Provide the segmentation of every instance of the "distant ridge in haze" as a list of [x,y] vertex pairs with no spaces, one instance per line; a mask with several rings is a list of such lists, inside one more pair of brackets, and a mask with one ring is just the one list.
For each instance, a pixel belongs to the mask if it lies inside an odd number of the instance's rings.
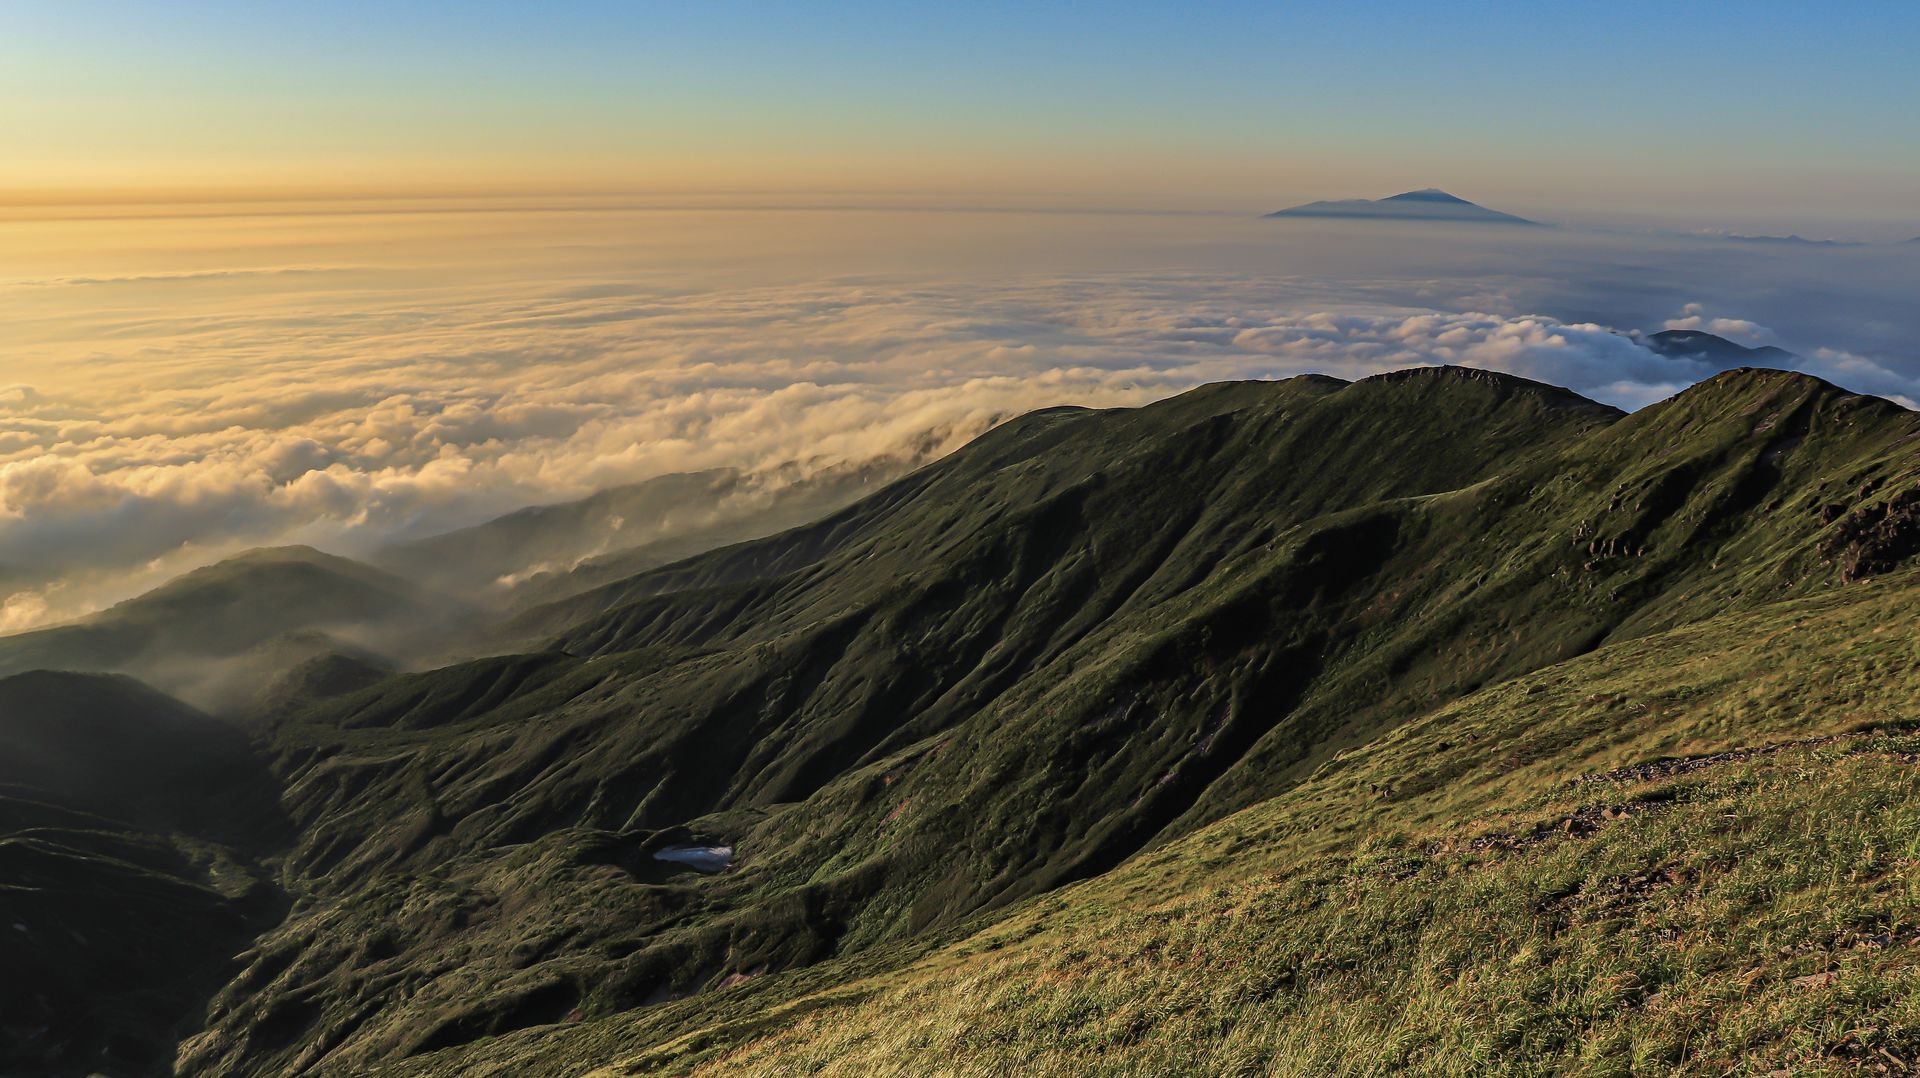
[[1714,238],[1740,243],[1819,247],[1859,246],[1859,244],[1830,239],[1810,239],[1794,234],[1784,236],[1729,234],[1715,234]]
[[282,672],[314,657],[335,654],[378,665],[378,656],[366,650],[368,641],[405,646],[465,623],[472,613],[465,603],[419,588],[401,577],[303,546],[256,549],[178,577],[157,589],[71,623],[0,637],[0,678],[39,669],[132,675],[205,710],[224,712],[242,706]]
[[1536,225],[1540,223],[1517,216],[1489,209],[1437,189],[1430,188],[1400,194],[1377,200],[1360,199],[1319,201],[1289,208],[1265,215],[1270,218],[1283,217],[1354,218]]
[[1654,351],[1669,358],[1686,359],[1710,363],[1722,369],[1754,366],[1790,369],[1798,365],[1801,356],[1774,346],[1747,347],[1714,334],[1696,330],[1667,330],[1649,334],[1641,342]]

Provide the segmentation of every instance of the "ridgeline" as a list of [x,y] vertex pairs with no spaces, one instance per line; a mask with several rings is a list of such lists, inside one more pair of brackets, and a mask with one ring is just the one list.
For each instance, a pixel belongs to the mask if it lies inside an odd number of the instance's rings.
[[[241,831],[11,770],[0,856],[44,849],[47,812],[103,819],[35,877],[42,892],[97,890],[96,874],[133,865],[178,915],[168,943],[206,960],[129,956],[105,1005],[87,980],[37,973],[0,1064],[132,1073],[172,1053],[187,1074],[727,1073],[1604,1072],[1623,1059],[1711,1074],[1756,1062],[1800,1072],[1920,1049],[1905,877],[1915,822],[1914,554],[1920,553],[1920,416],[1796,373],[1735,369],[1631,416],[1542,383],[1478,370],[1429,367],[1348,383],[1325,377],[1211,385],[1141,409],[1033,412],[815,522],[568,593],[491,630],[514,651],[407,674],[331,651],[277,682],[269,706],[229,727],[158,697],[87,706],[223,735],[216,770],[181,779],[207,798],[268,799]],[[48,972],[99,948],[93,927],[50,923],[17,890],[0,893],[0,932],[20,921]],[[0,738],[37,707],[0,701]],[[0,682],[0,694],[45,693],[32,674]],[[125,679],[94,679],[88,692],[130,693]],[[163,851],[137,863],[108,841]]]

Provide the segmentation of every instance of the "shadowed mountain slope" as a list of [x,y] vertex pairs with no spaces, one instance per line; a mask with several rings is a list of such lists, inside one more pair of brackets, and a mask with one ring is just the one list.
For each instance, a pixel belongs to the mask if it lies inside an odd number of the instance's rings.
[[[544,648],[379,682],[286,715],[272,743],[298,837],[285,862],[302,911],[268,936],[181,1058],[191,1072],[267,1072],[299,1062],[332,1072],[704,993],[752,977],[897,949],[1179,842],[1233,813],[1294,791],[1332,759],[1470,694],[1615,644],[1826,589],[1900,565],[1916,551],[1914,416],[1891,404],[1783,371],[1736,370],[1631,417],[1539,383],[1476,370],[1439,367],[1345,383],[1326,378],[1215,385],[1140,410],[1036,412],[814,525],[703,555],[528,612],[517,627]],[[654,855],[687,844],[731,849],[731,868],[712,876]]]
[[234,971],[227,963],[257,933],[277,919],[279,902],[246,853],[285,841],[274,802],[277,787],[240,732],[125,677],[33,672],[0,680],[0,969],[0,1071],[10,1074],[153,1074],[168,1069],[173,1041],[204,1022],[204,1001]]

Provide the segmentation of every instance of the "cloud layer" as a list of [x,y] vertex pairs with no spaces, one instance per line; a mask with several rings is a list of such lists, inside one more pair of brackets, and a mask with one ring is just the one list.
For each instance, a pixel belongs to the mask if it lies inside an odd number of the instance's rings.
[[[1320,372],[1350,379],[1414,365],[1447,363],[1510,371],[1631,408],[1665,397],[1713,370],[1653,354],[1613,327],[1506,310],[1498,281],[1454,281],[1446,298],[1430,283],[1178,269],[1149,272],[917,275],[793,284],[664,284],[655,279],[570,280],[542,288],[469,280],[456,289],[388,288],[377,276],[335,289],[329,274],[214,270],[40,278],[13,288],[86,292],[84,335],[62,338],[81,313],[43,320],[44,347],[72,354],[51,377],[0,386],[0,566],[21,581],[0,608],[0,631],[79,613],[142,584],[246,546],[295,540],[350,551],[661,473],[718,466],[843,465],[898,452],[931,433],[948,450],[1011,414],[1053,404],[1134,405],[1208,381]],[[1810,354],[1807,368],[1868,392],[1917,396],[1914,380],[1860,355],[1832,350]],[[1691,303],[1668,326],[1706,329],[1754,344],[1773,335],[1753,323]],[[1422,300],[1485,300],[1490,310],[1443,310]]]

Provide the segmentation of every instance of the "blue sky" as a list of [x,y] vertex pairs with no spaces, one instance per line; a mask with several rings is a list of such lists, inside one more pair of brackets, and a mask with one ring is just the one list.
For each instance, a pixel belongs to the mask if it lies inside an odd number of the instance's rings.
[[1896,216],[1920,211],[1920,64],[1920,5],[1887,3],[1331,4],[897,4],[109,3],[16,1],[0,8],[0,133],[13,149],[0,163],[0,189],[63,186],[446,183],[485,177],[500,183],[647,190],[927,190],[1008,194],[1072,193],[1225,206],[1295,195],[1375,194],[1428,183],[1535,205],[1684,209],[1692,206]]

